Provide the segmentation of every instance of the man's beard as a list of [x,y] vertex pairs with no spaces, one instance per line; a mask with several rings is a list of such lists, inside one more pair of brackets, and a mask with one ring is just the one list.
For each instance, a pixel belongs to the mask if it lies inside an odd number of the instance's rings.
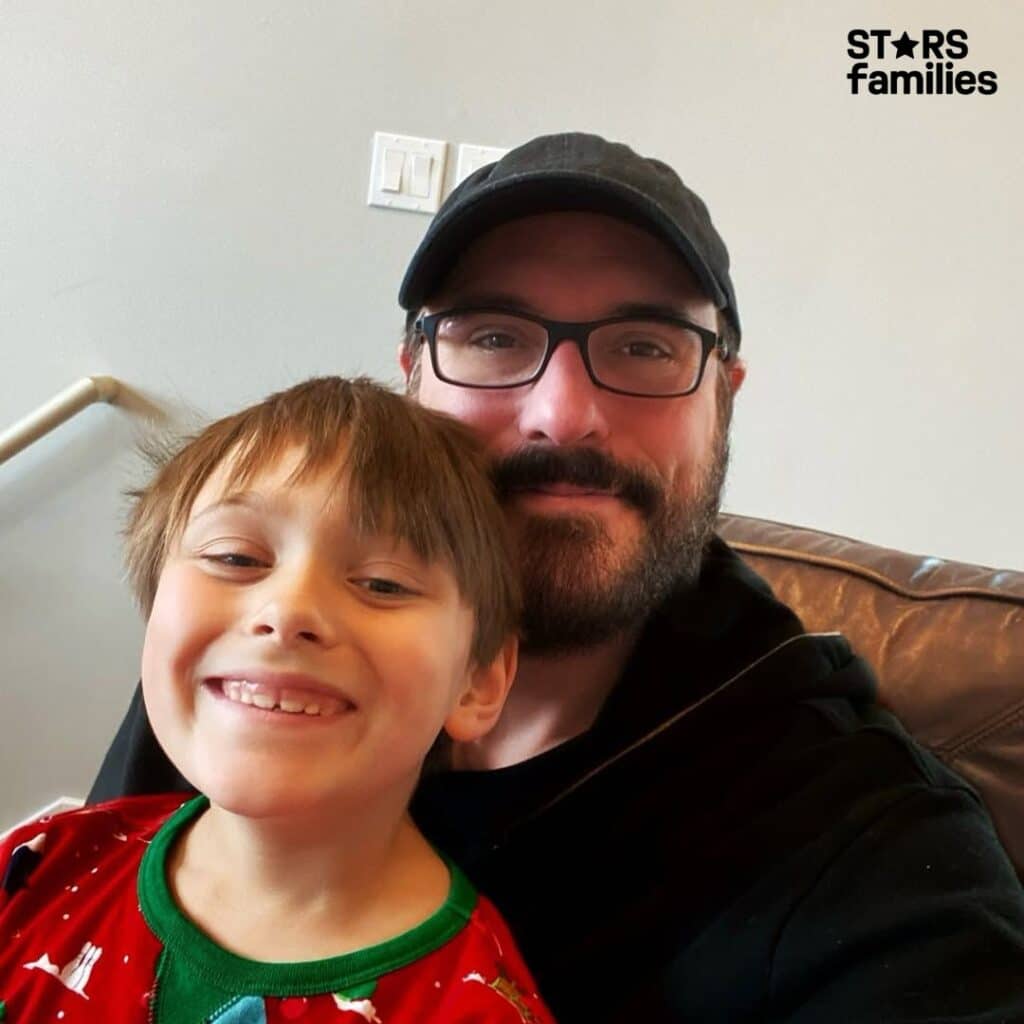
[[614,493],[642,519],[639,535],[628,550],[617,550],[615,542],[599,518],[591,515],[555,516],[528,515],[514,530],[523,594],[521,650],[532,655],[564,654],[588,648],[641,623],[674,591],[694,585],[716,521],[728,462],[728,415],[720,417],[707,465],[685,498],[675,494],[653,473],[620,463],[595,448],[527,447],[497,462],[494,478],[504,503],[518,491],[559,483]]

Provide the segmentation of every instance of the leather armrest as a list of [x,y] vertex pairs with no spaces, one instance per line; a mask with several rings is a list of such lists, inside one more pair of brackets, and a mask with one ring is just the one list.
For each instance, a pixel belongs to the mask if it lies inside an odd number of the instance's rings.
[[901,552],[818,531],[749,517],[722,515],[718,533],[753,566],[812,631],[840,630],[877,672],[881,702],[894,711],[916,738],[981,791],[1018,872],[1024,873],[1024,573],[992,569]]

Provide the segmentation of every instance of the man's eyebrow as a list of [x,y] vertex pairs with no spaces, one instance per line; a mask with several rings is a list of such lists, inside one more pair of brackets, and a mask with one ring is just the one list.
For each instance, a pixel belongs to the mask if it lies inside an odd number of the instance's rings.
[[468,292],[460,295],[457,303],[450,303],[444,308],[457,309],[479,308],[484,309],[503,309],[511,311],[520,311],[539,315],[538,311],[520,297],[510,293],[494,292]]
[[616,305],[609,311],[608,316],[614,317],[649,318],[658,318],[665,317],[679,319],[692,320],[692,315],[683,307],[678,307],[666,304],[658,303],[627,302]]

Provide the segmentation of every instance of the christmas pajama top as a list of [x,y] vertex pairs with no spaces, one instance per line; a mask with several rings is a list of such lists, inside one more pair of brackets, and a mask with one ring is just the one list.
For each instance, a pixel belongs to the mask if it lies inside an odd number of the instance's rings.
[[102,1022],[106,1024],[273,1024],[280,1022],[348,1024],[552,1024],[502,918],[453,865],[449,895],[443,906],[422,924],[391,940],[335,958],[299,963],[262,963],[240,958],[215,944],[179,911],[166,884],[165,863],[174,839],[208,804],[200,797],[183,804],[181,794],[128,798],[43,819],[20,828],[0,842],[0,1020],[5,1024]]

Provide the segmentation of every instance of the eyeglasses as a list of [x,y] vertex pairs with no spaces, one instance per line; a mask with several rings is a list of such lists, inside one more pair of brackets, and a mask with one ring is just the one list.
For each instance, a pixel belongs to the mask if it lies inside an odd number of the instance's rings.
[[542,376],[557,345],[566,340],[578,346],[585,368],[595,386],[620,394],[642,397],[676,397],[690,394],[699,387],[709,354],[715,350],[724,362],[730,355],[727,343],[711,330],[677,317],[618,317],[589,322],[561,322],[499,309],[471,308],[450,310],[420,317],[413,327],[427,342],[435,375],[445,382],[471,388],[510,388],[532,383]]

